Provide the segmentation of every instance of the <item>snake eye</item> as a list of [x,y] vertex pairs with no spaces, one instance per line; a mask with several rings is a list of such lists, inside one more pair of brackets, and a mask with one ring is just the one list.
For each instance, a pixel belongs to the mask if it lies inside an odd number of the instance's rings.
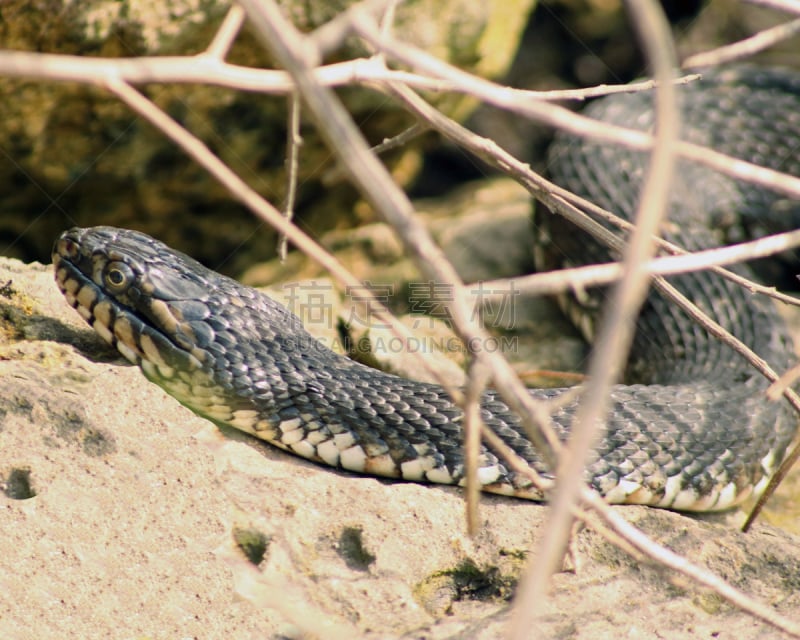
[[129,287],[133,280],[134,276],[133,272],[128,265],[121,262],[110,262],[106,269],[104,280],[106,287],[113,293],[120,293]]

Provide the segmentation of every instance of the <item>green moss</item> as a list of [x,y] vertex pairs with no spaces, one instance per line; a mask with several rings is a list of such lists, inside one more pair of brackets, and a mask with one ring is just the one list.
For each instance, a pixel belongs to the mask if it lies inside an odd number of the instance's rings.
[[414,588],[414,595],[418,602],[430,613],[435,616],[451,615],[453,603],[466,600],[489,601],[509,601],[514,594],[519,575],[524,560],[525,552],[501,551],[501,555],[509,559],[508,563],[500,563],[504,566],[490,565],[479,567],[472,559],[467,558],[454,567],[433,573]]
[[246,557],[248,561],[257,566],[263,561],[270,542],[270,537],[258,530],[250,528],[245,528],[235,527],[233,531],[234,542]]

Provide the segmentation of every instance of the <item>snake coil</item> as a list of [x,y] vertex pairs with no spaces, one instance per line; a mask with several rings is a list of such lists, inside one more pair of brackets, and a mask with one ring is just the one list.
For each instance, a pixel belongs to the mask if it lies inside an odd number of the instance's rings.
[[[325,349],[307,334],[296,317],[265,295],[207,269],[192,259],[139,232],[103,227],[65,231],[54,244],[55,279],[69,302],[96,331],[155,382],[195,412],[218,423],[236,427],[305,458],[352,471],[417,481],[456,484],[464,482],[461,412],[440,387],[375,371]],[[796,434],[797,423],[786,402],[765,401],[766,381],[729,348],[715,340],[654,291],[643,308],[624,383],[613,388],[608,426],[586,471],[586,481],[612,502],[645,504],[683,510],[722,510],[761,490]],[[800,142],[800,82],[795,75],[775,70],[737,69],[713,72],[682,90],[685,138],[799,176],[796,150]],[[800,225],[797,204],[695,167],[681,167],[664,237],[693,250],[718,245],[720,229],[730,238]],[[709,271],[669,279],[678,289],[776,368],[785,367],[794,351],[785,326],[773,306]],[[633,210],[645,162],[641,154],[560,137],[551,151],[551,168],[555,181],[604,207],[627,216]],[[562,220],[550,216],[537,222],[541,258],[554,266],[610,259],[607,251],[573,230],[561,234]],[[516,418],[495,392],[483,396],[481,414],[486,424],[541,474],[550,475]],[[483,447],[478,478],[487,491],[536,499],[545,498],[527,479],[511,471],[493,451]],[[652,125],[651,97],[631,93],[598,101],[590,110],[602,120],[646,129]],[[574,401],[556,410],[552,419],[560,437],[566,439],[576,405]],[[584,317],[594,319],[601,290],[588,297]],[[559,397],[564,390],[531,390],[531,395],[544,401]]]

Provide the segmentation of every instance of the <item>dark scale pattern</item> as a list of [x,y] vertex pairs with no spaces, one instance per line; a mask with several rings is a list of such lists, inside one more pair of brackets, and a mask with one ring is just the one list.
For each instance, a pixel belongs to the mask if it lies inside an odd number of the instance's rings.
[[[762,397],[767,383],[737,355],[691,321],[677,306],[653,292],[643,308],[625,377],[627,381],[675,386],[643,388],[643,403],[619,405],[612,417],[608,440],[624,439],[629,435],[615,429],[619,416],[630,424],[641,424],[657,440],[676,430],[674,441],[663,443],[686,479],[701,495],[708,490],[713,470],[724,469],[738,487],[762,476],[761,459],[771,450],[779,462],[795,430],[795,419],[783,402],[769,405]],[[800,136],[800,83],[796,75],[784,71],[741,68],[707,72],[702,80],[682,87],[682,138],[766,166],[800,176],[797,147]],[[690,250],[800,227],[800,207],[771,192],[732,180],[707,169],[680,163],[663,237]],[[552,147],[549,168],[555,182],[628,219],[635,208],[647,155],[612,146],[602,146],[561,136]],[[781,371],[788,366],[794,353],[784,325],[771,304],[707,271],[673,277],[668,280],[710,316]],[[537,220],[549,256],[585,256],[581,263],[608,260],[608,251],[558,217],[547,217]],[[652,96],[644,92],[597,101],[587,110],[589,115],[614,124],[648,130],[653,126]],[[775,264],[791,265],[790,276],[798,272],[798,254],[792,251],[758,270],[760,274],[775,277]],[[695,396],[683,405],[673,402],[678,391]],[[736,267],[737,272],[753,277],[746,267]],[[595,290],[591,298],[603,298],[603,290]],[[727,396],[716,393],[722,386],[728,389]],[[658,464],[666,464],[661,453]]]
[[[346,469],[413,480],[458,483],[463,479],[462,415],[441,388],[375,371],[326,350],[305,331],[296,317],[268,297],[208,270],[190,258],[138,232],[101,227],[65,232],[54,246],[55,277],[71,304],[148,376],[202,416],[243,429],[299,455]],[[762,396],[767,383],[732,352],[689,321],[675,306],[653,293],[644,308],[626,376],[628,384],[615,387],[607,432],[598,444],[586,480],[613,502],[639,502],[681,509],[721,509],[743,498],[779,462],[797,427],[786,403],[767,403]],[[686,138],[772,161],[779,168],[797,170],[795,155],[783,147],[789,134],[800,140],[798,86],[781,74],[742,70],[714,74],[685,88]],[[672,278],[673,284],[779,370],[787,365],[793,349],[773,306],[707,272]],[[683,169],[670,212],[672,224],[664,236],[691,249],[721,242],[709,230],[724,221],[730,236],[745,222],[731,215],[734,205],[767,207],[774,211],[777,198],[733,183],[707,171]],[[634,209],[643,166],[641,154],[560,139],[552,151],[552,172],[559,183],[624,216]],[[514,415],[495,393],[487,392],[482,403],[483,420],[542,475],[549,473]],[[559,218],[551,218],[543,235],[551,261],[607,261],[607,252],[571,230],[563,236]],[[631,94],[597,102],[592,114],[617,123],[649,127],[652,121],[647,94]],[[511,474],[492,451],[482,451],[480,480],[491,490],[538,498],[528,481]],[[577,408],[573,403],[556,410],[552,420],[563,440]],[[757,119],[768,133],[761,137],[744,123],[780,104],[776,117]],[[533,397],[551,401],[564,390],[531,390]],[[603,293],[596,290],[586,312],[592,314]]]

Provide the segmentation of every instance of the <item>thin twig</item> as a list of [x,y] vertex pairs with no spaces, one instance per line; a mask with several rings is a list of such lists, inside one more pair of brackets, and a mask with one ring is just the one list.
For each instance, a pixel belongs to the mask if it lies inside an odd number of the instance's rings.
[[[795,230],[723,247],[692,252],[681,251],[678,255],[657,257],[643,264],[640,268],[652,276],[667,276],[706,270],[774,255],[780,252],[800,247],[800,230]],[[481,299],[490,302],[505,297],[510,281],[522,295],[549,295],[612,283],[622,277],[623,266],[619,261],[564,269],[503,279],[483,281],[482,284],[486,291],[481,293]],[[749,290],[768,295],[788,304],[800,306],[800,299],[776,291],[773,287],[769,287],[744,279]]]
[[205,54],[220,61],[224,60],[239,33],[245,19],[246,15],[242,8],[238,5],[233,5],[229,10],[219,29],[217,31],[212,41],[206,49]]
[[[487,103],[538,121],[576,136],[600,142],[621,144],[633,150],[651,152],[655,138],[648,133],[606,123],[599,127],[594,119],[573,112],[560,106],[530,98],[520,99],[517,92],[465,72],[413,46],[390,37],[381,38],[379,29],[372,19],[355,11],[355,29],[373,46],[399,61],[427,74],[450,82]],[[675,152],[680,156],[711,168],[742,181],[763,186],[800,199],[800,179],[780,172],[734,158],[702,146],[677,140]]]
[[[289,97],[287,132],[287,157],[285,162],[287,171],[287,191],[283,214],[288,221],[293,220],[296,197],[299,157],[299,150],[302,144],[302,139],[300,134],[301,102],[297,93],[293,92]],[[282,233],[279,237],[277,251],[279,259],[282,263],[286,259],[288,244],[287,236]]]
[[376,17],[384,15],[387,7],[396,0],[364,0],[340,12],[332,19],[319,27],[307,36],[308,45],[317,50],[323,58],[329,54],[340,49],[348,36],[353,35],[351,13],[356,10],[365,12]]
[[683,62],[682,67],[688,69],[722,64],[753,55],[800,33],[800,18],[766,29],[765,29],[744,40],[709,51],[693,55],[688,58]]
[[[378,156],[379,155],[403,146],[428,131],[429,127],[419,122],[418,122],[396,135],[386,139],[369,149]],[[329,185],[343,178],[346,175],[342,168],[337,165],[323,175],[322,180],[323,184]]]
[[[288,95],[294,90],[294,83],[287,71],[247,67],[226,62],[207,50],[194,56],[161,56],[130,58],[108,58],[5,50],[0,52],[0,76],[36,79],[49,81],[94,84],[109,79],[121,79],[133,85],[161,83],[166,84],[201,84],[270,95]],[[312,71],[319,84],[328,87],[359,85],[366,86],[391,82],[401,82],[420,90],[469,94],[470,89],[449,81],[400,70],[389,69],[376,59],[360,58],[316,67]],[[628,93],[652,89],[652,83],[645,82],[639,85],[604,85],[582,89],[550,91],[536,91],[506,88],[520,99],[557,100],[581,100],[611,93]],[[675,82],[688,81],[698,78],[696,73]]]
[[[520,97],[534,97],[539,100],[546,101],[583,101],[593,98],[610,95],[626,93],[632,93],[655,90],[658,81],[649,79],[624,84],[616,85],[603,84],[588,88],[572,89],[542,90],[534,92],[518,90],[511,91],[519,91]],[[671,83],[675,85],[685,85],[698,80],[702,78],[702,74],[692,73],[672,79]]]
[[752,4],[759,5],[792,13],[800,14],[800,0],[744,0]]
[[[398,5],[401,0],[390,0],[387,4],[380,20],[380,27],[381,33],[387,36],[391,35],[393,29]],[[385,59],[382,52],[377,51],[374,57],[380,64],[385,65]]]
[[[282,70],[260,69],[231,64],[205,52],[192,56],[166,56],[130,58],[109,58],[15,51],[0,51],[0,76],[28,78],[52,81],[96,84],[106,79],[117,78],[136,85],[157,83],[172,84],[201,84],[272,95],[287,95],[295,89],[290,74]],[[403,71],[394,71],[367,59],[355,59],[314,68],[314,75],[322,86],[335,87],[372,82],[403,81],[420,90],[443,91],[452,89],[447,82]]]
[[479,518],[478,509],[481,486],[478,475],[478,461],[481,445],[482,435],[485,425],[481,416],[481,399],[491,378],[491,373],[480,360],[473,360],[469,369],[462,407],[464,414],[464,425],[465,477],[466,481],[465,492],[467,530],[470,535],[476,535],[479,529]]

